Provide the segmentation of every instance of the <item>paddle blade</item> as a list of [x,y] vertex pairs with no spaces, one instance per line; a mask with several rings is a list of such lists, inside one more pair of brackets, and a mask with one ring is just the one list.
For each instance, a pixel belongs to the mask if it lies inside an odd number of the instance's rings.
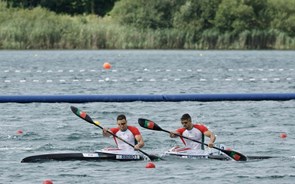
[[147,119],[139,118],[138,121],[139,125],[144,128],[150,129],[151,130],[162,131],[162,128],[157,125],[157,124],[152,121]]
[[71,107],[72,112],[82,119],[83,119],[90,123],[95,124],[95,123],[91,118],[88,114],[87,116],[87,113],[82,111],[76,107],[72,106]]
[[244,155],[238,152],[231,150],[221,150],[221,151],[236,161],[247,161],[247,157]]

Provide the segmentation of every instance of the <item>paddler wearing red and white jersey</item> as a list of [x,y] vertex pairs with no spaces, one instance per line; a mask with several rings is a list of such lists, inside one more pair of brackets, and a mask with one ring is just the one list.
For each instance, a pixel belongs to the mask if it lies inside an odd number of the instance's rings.
[[[183,114],[180,120],[183,127],[178,129],[174,132],[170,132],[170,137],[172,138],[179,137],[176,135],[181,135],[196,140],[200,142],[204,142],[204,136],[206,136],[210,138],[209,142],[208,143],[208,147],[212,148],[216,139],[215,135],[204,125],[202,124],[194,124],[193,125],[192,120],[190,115],[186,113],[187,114]],[[185,139],[181,137],[180,137],[185,146],[185,148],[177,148],[178,151],[181,151],[181,149],[186,150],[202,150],[204,149],[202,144]]]
[[103,135],[106,136],[110,136],[110,134],[106,131],[110,131],[117,136],[123,139],[133,145],[134,145],[134,148],[120,140],[115,137],[114,138],[118,148],[125,151],[132,151],[137,150],[143,147],[144,146],[144,142],[141,134],[137,127],[133,126],[128,126],[126,116],[122,114],[117,116],[117,123],[118,127],[110,128],[104,128],[103,131]]

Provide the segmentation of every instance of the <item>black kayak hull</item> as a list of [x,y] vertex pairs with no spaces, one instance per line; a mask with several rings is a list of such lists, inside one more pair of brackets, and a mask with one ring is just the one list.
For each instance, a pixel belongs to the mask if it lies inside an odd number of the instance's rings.
[[[37,155],[26,157],[20,161],[23,163],[36,163],[52,161],[138,161],[147,160],[149,159],[145,156],[137,154],[129,154],[131,155],[125,154],[119,154],[99,152],[94,152],[90,153],[59,153],[45,154]],[[159,157],[155,155],[150,155],[150,159],[153,161],[164,160],[167,158],[172,158],[193,159],[202,159],[225,160],[231,160],[230,158],[224,155],[194,155],[172,154],[166,155],[162,157]],[[276,158],[277,157],[271,156],[247,156],[248,161],[249,160],[261,160],[265,159]]]
[[[60,153],[46,154],[30,156],[25,158],[20,161],[23,163],[46,162],[49,161],[100,161],[135,161],[146,160],[148,159],[144,156],[140,155],[116,154],[106,153],[95,152],[91,153]],[[154,155],[150,155],[150,159],[153,160],[157,160],[160,158]]]

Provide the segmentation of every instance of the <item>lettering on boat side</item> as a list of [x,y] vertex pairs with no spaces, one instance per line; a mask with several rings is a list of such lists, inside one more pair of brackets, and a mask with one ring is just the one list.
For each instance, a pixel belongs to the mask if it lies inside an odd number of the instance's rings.
[[208,158],[208,156],[206,155],[182,155],[181,158],[187,158],[191,159],[200,158]]
[[140,159],[140,155],[116,155],[116,159],[128,159],[139,160]]
[[97,153],[82,153],[84,157],[99,157],[99,154]]

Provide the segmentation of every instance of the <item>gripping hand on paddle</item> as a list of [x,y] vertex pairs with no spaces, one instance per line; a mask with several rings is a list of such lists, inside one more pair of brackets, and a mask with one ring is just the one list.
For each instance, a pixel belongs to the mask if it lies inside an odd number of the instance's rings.
[[213,148],[214,147],[214,143],[210,141],[208,144],[208,147]]
[[140,147],[137,143],[134,147],[134,150],[139,150],[140,148]]
[[175,138],[179,136],[180,135],[176,132],[170,132],[169,131],[170,135],[171,138]]
[[112,135],[108,132],[111,131],[107,128],[103,128],[103,136],[108,137]]

